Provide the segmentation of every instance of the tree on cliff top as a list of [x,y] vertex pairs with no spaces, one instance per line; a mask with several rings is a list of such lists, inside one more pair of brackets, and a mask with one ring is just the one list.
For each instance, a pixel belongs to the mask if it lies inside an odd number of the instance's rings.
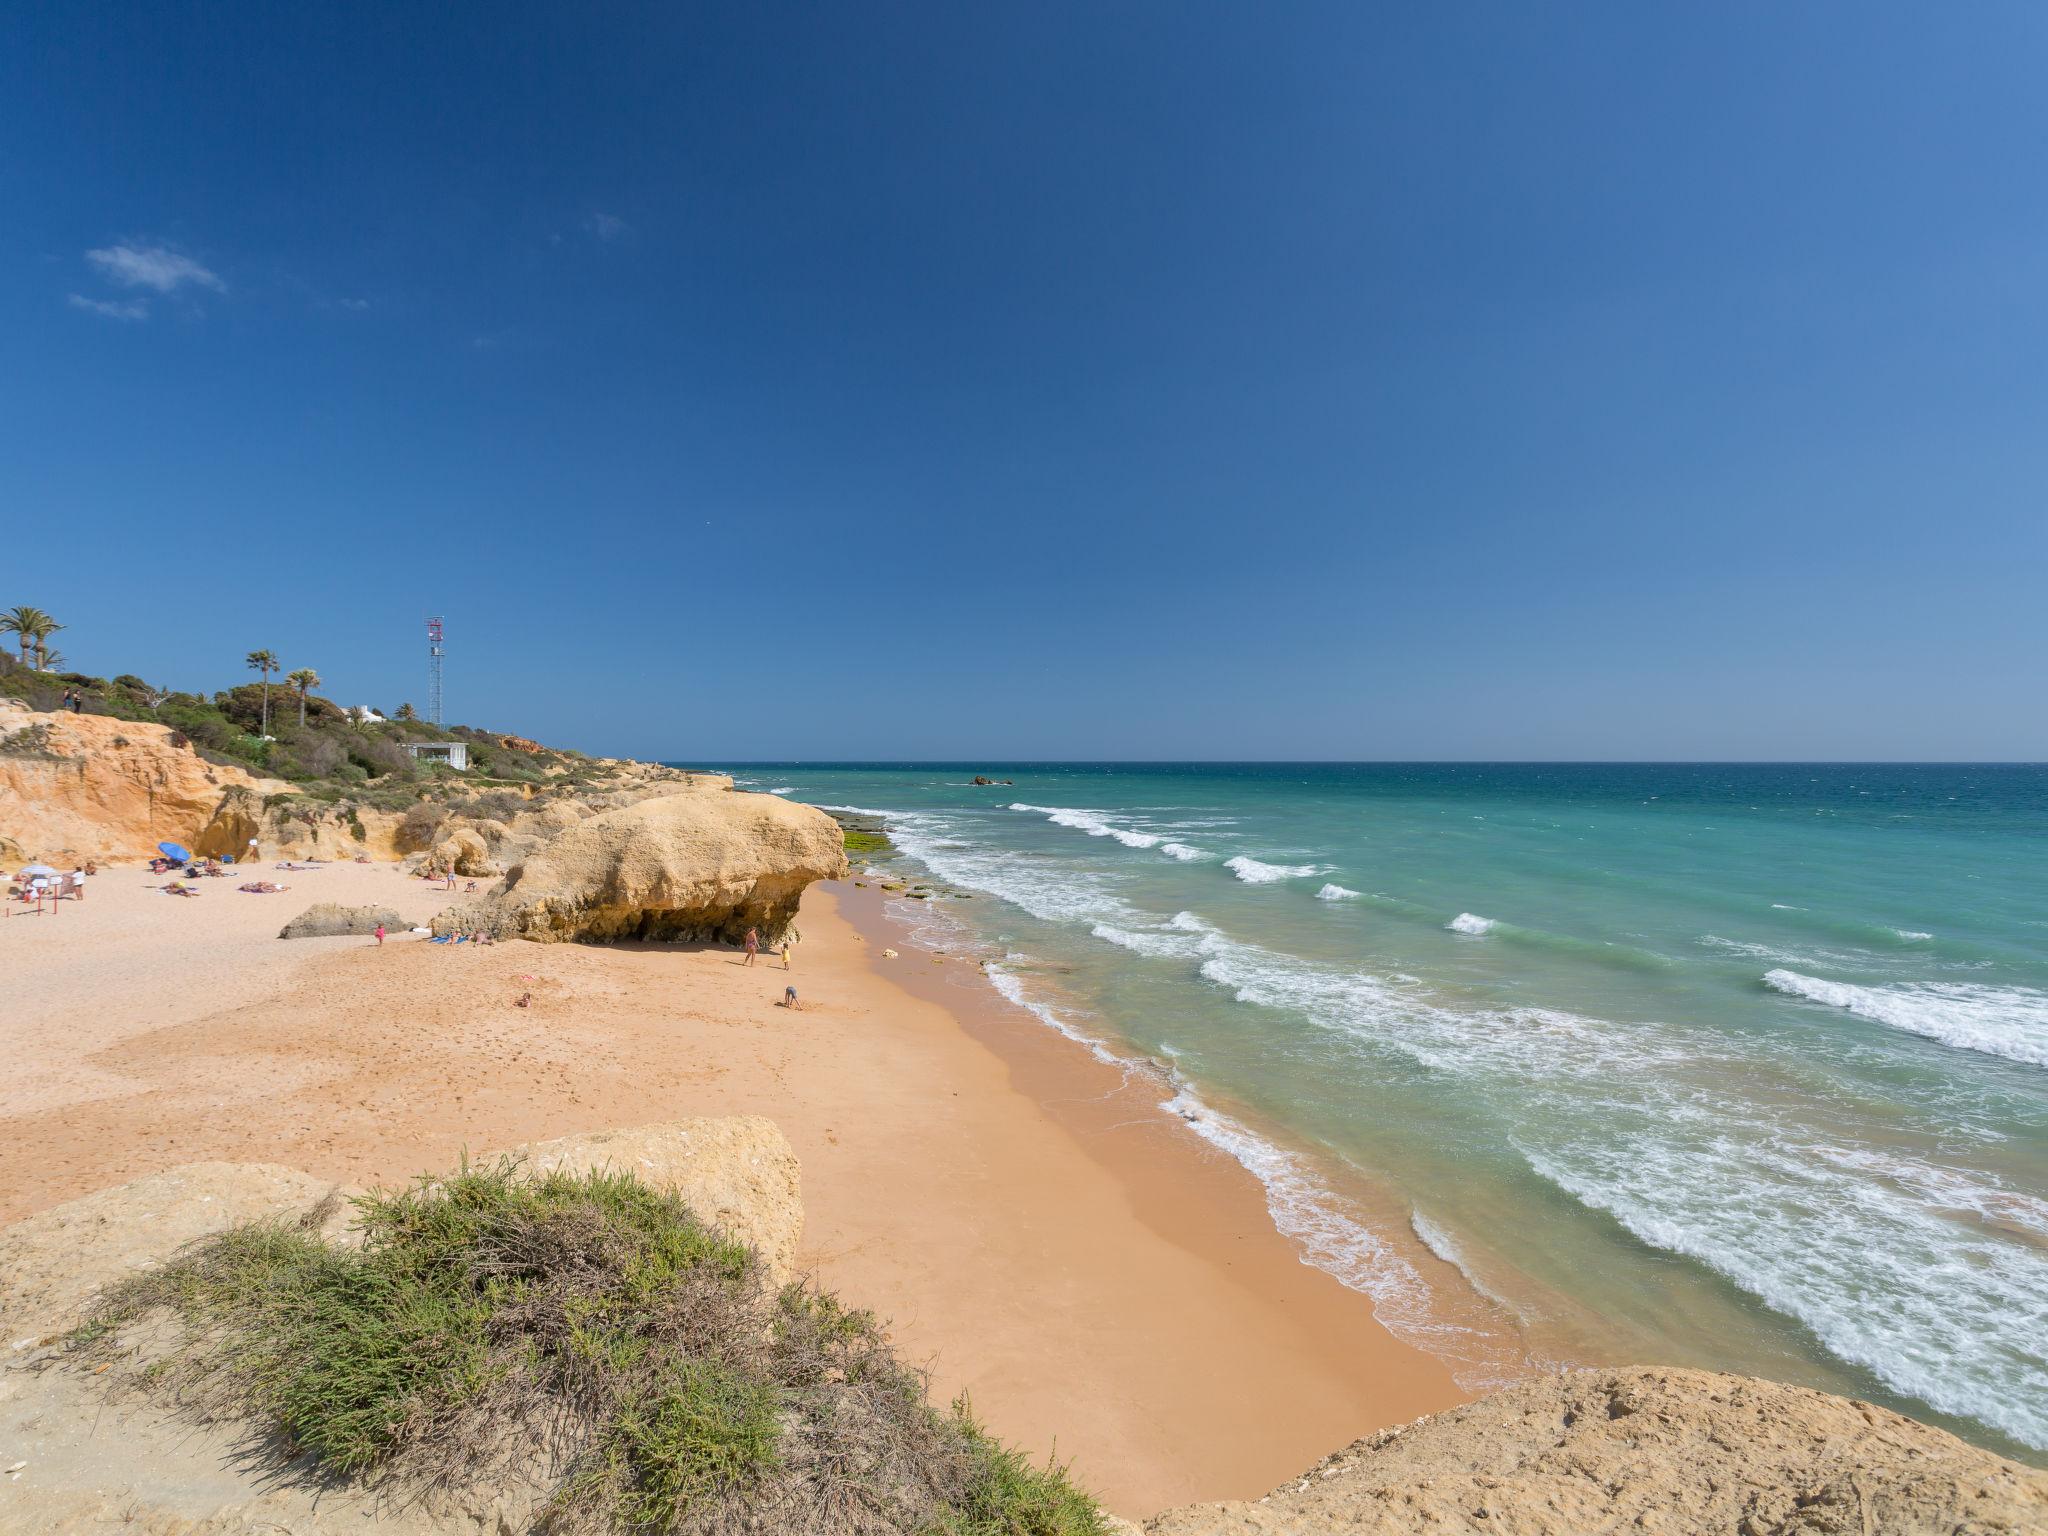
[[305,727],[308,696],[312,687],[321,685],[322,679],[314,668],[303,667],[286,674],[285,681],[296,689],[299,695],[299,724]]
[[269,706],[270,674],[280,669],[280,664],[274,653],[267,649],[259,649],[248,654],[245,661],[250,669],[259,671],[263,678],[263,696],[260,735],[269,736],[268,712]]
[[35,658],[33,664],[37,670],[48,670],[49,651],[47,644],[49,636],[65,627],[59,624],[45,611],[32,606],[21,605],[0,614],[0,634],[14,634],[17,639],[21,665],[30,667],[32,652]]

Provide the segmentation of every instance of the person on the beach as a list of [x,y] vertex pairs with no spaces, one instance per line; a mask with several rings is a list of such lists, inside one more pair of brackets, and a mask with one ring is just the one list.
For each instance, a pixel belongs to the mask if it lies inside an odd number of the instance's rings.
[[760,940],[757,928],[751,927],[746,931],[744,942],[746,957],[742,964],[750,967],[754,964],[758,953]]
[[380,921],[376,926],[374,932],[377,945],[381,947],[385,941],[386,931],[386,926]]
[[780,948],[780,954],[785,971],[791,970],[791,958],[792,944],[786,937]]
[[796,989],[792,986],[786,986],[783,1001],[780,1006],[792,1009],[799,1007]]

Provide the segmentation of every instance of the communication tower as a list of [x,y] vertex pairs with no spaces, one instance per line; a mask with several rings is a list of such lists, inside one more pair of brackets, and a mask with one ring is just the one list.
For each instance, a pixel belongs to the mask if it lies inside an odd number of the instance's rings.
[[439,616],[430,616],[426,621],[429,645],[429,685],[427,718],[437,726],[443,725],[444,619]]

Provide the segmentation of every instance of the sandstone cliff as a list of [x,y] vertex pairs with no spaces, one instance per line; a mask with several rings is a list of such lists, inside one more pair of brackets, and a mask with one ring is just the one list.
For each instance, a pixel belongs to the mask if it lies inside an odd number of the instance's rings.
[[1459,1408],[1363,1439],[1257,1502],[1196,1506],[1160,1515],[1144,1527],[1149,1536],[1403,1536],[1422,1531],[1513,1536],[1577,1536],[1593,1532],[1725,1533],[1729,1536],[1980,1536],[2048,1530],[2048,1477],[1884,1409],[1802,1388],[1692,1369],[1635,1368],[1572,1372],[1513,1387]]
[[284,782],[253,777],[240,768],[211,764],[186,746],[175,745],[170,727],[67,712],[36,713],[10,701],[0,701],[0,859],[37,858],[58,864],[89,859],[143,859],[163,840],[193,846],[229,790],[243,790],[254,800],[290,789]]
[[813,808],[766,795],[687,792],[644,799],[585,819],[529,854],[480,900],[452,908],[436,920],[437,931],[476,931],[541,940],[710,939],[738,942],[750,926],[772,942],[793,919],[801,893],[813,880],[841,878],[847,873],[839,824]]

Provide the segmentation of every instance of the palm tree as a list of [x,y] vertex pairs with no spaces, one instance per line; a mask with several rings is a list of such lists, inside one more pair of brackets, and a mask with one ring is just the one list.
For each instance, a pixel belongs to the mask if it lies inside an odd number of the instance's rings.
[[269,675],[280,670],[280,664],[274,653],[266,648],[248,653],[245,661],[250,669],[259,671],[263,678],[262,713],[261,735],[268,737],[268,713],[270,693]]
[[50,635],[67,627],[56,623],[46,615],[35,639],[35,645],[38,670],[47,672],[56,670],[62,661],[62,657],[48,645]]
[[299,696],[299,724],[304,727],[306,720],[307,698],[312,687],[321,685],[322,679],[314,668],[303,667],[286,674],[285,682],[297,689]]
[[22,605],[0,614],[0,634],[14,634],[18,646],[20,663],[25,667],[31,665],[31,653],[42,648],[40,643],[60,627],[43,609]]

